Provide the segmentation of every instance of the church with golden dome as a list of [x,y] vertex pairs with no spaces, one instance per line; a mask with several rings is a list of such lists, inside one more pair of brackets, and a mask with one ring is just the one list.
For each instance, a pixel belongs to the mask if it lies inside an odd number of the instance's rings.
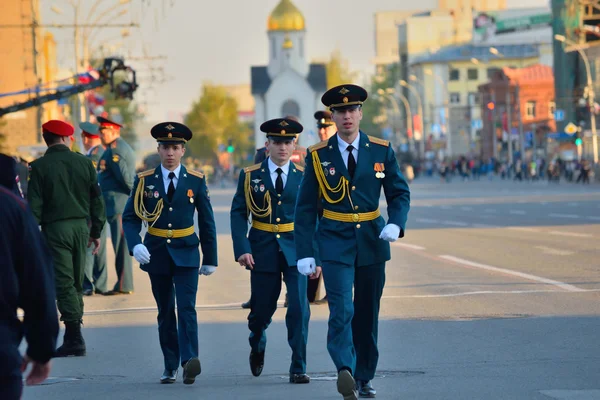
[[323,108],[320,99],[327,88],[325,64],[309,64],[307,55],[305,39],[306,31],[304,15],[290,0],[280,0],[279,4],[273,10],[267,20],[267,32],[269,51],[268,65],[251,67],[251,86],[252,94],[255,100],[255,140],[257,148],[262,147],[265,141],[265,135],[259,128],[263,121],[288,115],[296,116],[305,129],[299,137],[299,144],[305,147],[314,143],[319,139],[314,135],[310,135],[310,131],[315,131],[314,127],[315,123],[313,116],[314,112]]

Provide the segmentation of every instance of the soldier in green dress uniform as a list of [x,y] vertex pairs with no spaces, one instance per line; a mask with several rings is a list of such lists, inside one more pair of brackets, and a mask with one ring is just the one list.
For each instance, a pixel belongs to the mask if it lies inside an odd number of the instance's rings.
[[108,291],[104,295],[132,294],[134,289],[132,265],[132,259],[127,250],[126,239],[122,227],[122,215],[133,186],[135,174],[135,153],[126,141],[119,136],[122,125],[102,117],[98,117],[100,136],[106,149],[99,161],[98,169],[99,175],[99,180],[106,206],[106,217],[110,226],[111,238],[115,255],[117,281],[112,290]]
[[[338,372],[337,389],[345,400],[355,400],[359,397],[375,397],[376,392],[370,381],[374,378],[379,355],[377,344],[379,307],[385,281],[385,262],[390,259],[390,243],[403,237],[410,204],[410,194],[408,186],[400,171],[393,149],[388,141],[367,135],[359,130],[363,103],[367,97],[367,92],[359,86],[348,84],[332,88],[322,96],[322,103],[330,109],[338,131],[336,135],[309,148],[305,174],[301,184],[295,211],[295,230],[298,261],[297,266],[300,273],[308,275],[314,273],[316,266],[312,241],[315,231],[320,246],[319,251],[330,313],[328,324],[327,348]],[[387,202],[387,222],[380,213],[379,206],[382,188]],[[320,202],[323,208],[323,215],[316,228],[315,220]]]
[[[30,164],[28,199],[32,212],[41,226],[43,234],[51,251],[55,269],[55,276],[57,305],[66,328],[63,345],[56,350],[56,357],[83,356],[86,352],[85,343],[81,331],[83,308],[82,286],[87,247],[95,245],[94,253],[98,251],[102,228],[105,222],[105,211],[97,176],[91,160],[80,154],[71,151],[74,127],[62,121],[52,120],[43,124],[43,137],[49,148],[44,155]],[[91,229],[87,224],[91,220]]]
[[[95,293],[100,294],[104,294],[107,290],[106,248],[106,242],[108,229],[105,223],[100,240],[100,248],[97,254],[93,255],[90,249],[87,253],[83,286],[83,296],[89,296]],[[98,125],[88,122],[84,122],[79,125],[81,132],[82,140],[85,151],[85,154],[92,162],[96,171],[98,166],[99,161],[105,150],[100,138]]]

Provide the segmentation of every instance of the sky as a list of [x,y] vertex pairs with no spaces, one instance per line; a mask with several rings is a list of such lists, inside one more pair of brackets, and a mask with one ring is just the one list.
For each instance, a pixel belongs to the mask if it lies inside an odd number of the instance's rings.
[[[128,14],[111,20],[102,19],[103,22],[120,23],[139,22],[140,28],[131,30],[131,34],[125,41],[117,38],[121,28],[97,28],[97,32],[89,35],[94,38],[92,47],[101,43],[123,45],[115,50],[137,71],[141,87],[136,93],[136,99],[146,105],[149,120],[165,120],[177,113],[185,113],[191,108],[192,102],[198,99],[204,82],[229,85],[250,83],[250,66],[264,65],[268,62],[267,17],[280,0],[131,0]],[[326,60],[333,50],[339,49],[352,70],[370,72],[373,68],[371,61],[374,57],[374,12],[411,9],[415,2],[407,0],[293,0],[304,15],[306,23],[306,49],[309,59]],[[73,23],[73,11],[69,0],[42,1],[41,19],[43,23]],[[59,67],[73,68],[73,30],[69,28],[51,29],[56,38]],[[77,0],[83,3],[80,22],[94,21],[101,12],[118,3],[118,0],[101,0],[95,15],[87,19],[93,0]],[[507,7],[539,7],[548,5],[548,0],[507,0]],[[156,77],[166,76],[168,80],[162,83],[151,80],[151,68],[164,68],[164,74],[155,74]],[[127,61],[127,56],[140,57],[144,55],[165,57],[165,59],[149,61]],[[437,0],[420,0],[422,10],[436,7]]]

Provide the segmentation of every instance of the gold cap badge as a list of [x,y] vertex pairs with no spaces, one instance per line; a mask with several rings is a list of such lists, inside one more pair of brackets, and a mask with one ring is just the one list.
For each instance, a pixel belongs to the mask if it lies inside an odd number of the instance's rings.
[[349,91],[349,90],[344,87],[338,92],[343,95],[344,95],[350,92]]
[[176,128],[170,124],[166,126],[165,129],[172,130]]
[[285,120],[283,121],[282,121],[278,124],[283,127],[290,125],[285,121]]

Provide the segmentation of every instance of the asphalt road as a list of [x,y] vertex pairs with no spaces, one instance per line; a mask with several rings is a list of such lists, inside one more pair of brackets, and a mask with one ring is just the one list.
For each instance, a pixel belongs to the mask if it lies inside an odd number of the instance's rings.
[[[505,399],[515,400],[558,399],[581,400],[600,399],[600,186],[492,181],[439,183],[435,179],[412,183],[412,203],[406,237],[392,246],[392,261],[388,263],[379,334],[380,350],[379,372],[374,382],[379,399]],[[43,386],[26,388],[24,399],[153,399],[339,399],[334,382],[334,367],[326,351],[327,305],[312,306],[307,369],[313,379],[309,385],[291,385],[286,381],[290,355],[283,321],[286,309],[280,307],[269,330],[265,370],[260,378],[252,377],[248,368],[247,313],[238,306],[249,297],[249,275],[233,261],[228,212],[233,190],[213,189],[211,193],[219,234],[220,267],[214,275],[200,278],[198,301],[200,349],[203,372],[194,386],[157,384],[163,369],[156,324],[156,313],[147,276],[135,267],[136,291],[132,296],[86,298],[85,335],[88,347],[87,357],[54,360],[52,376]],[[108,282],[115,282],[115,273],[111,269]]]

